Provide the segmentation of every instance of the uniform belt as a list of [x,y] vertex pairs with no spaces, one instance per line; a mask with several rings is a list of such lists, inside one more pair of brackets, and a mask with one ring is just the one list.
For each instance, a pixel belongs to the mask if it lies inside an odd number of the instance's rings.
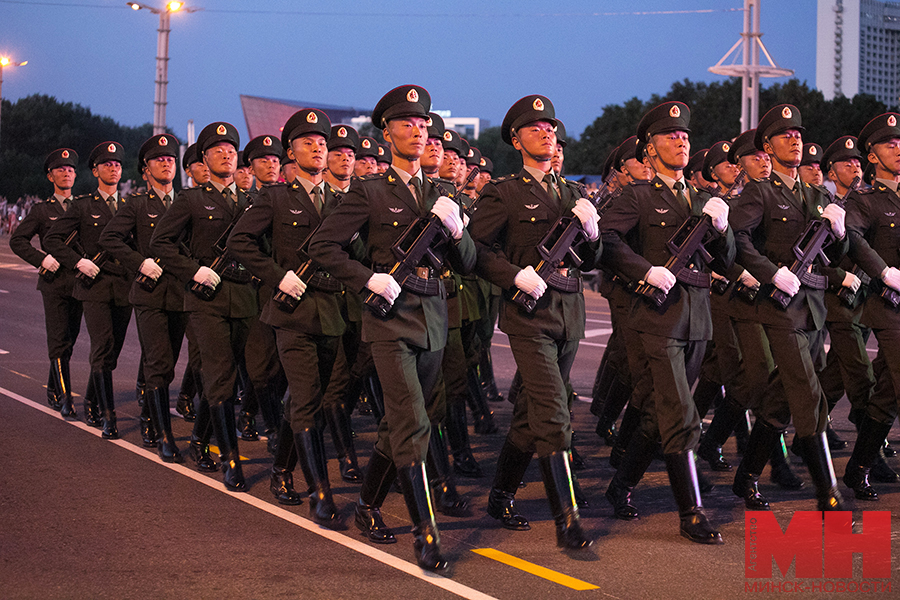
[[251,273],[235,260],[230,260],[219,275],[223,280],[242,285],[249,284],[252,279]]
[[[427,296],[439,296],[446,297],[446,292],[441,280],[437,278],[434,268],[424,266],[420,266],[400,284],[402,288],[418,295]],[[392,267],[387,267],[383,265],[374,264],[372,267],[374,272],[381,273],[389,273]]]
[[320,291],[330,293],[342,292],[343,288],[340,282],[325,271],[317,270],[310,279],[308,283],[308,286]]
[[583,291],[583,282],[579,271],[575,269],[561,268],[556,268],[550,275],[547,281],[548,286],[558,291],[566,293],[579,293]]

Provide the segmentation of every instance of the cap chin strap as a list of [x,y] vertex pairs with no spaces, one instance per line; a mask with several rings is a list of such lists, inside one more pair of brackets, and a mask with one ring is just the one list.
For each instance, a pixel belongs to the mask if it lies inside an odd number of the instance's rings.
[[888,168],[882,160],[877,151],[873,146],[870,150],[871,153],[874,153],[878,161],[878,163],[884,171],[886,171],[896,178],[896,177],[900,176],[900,171],[895,171]]

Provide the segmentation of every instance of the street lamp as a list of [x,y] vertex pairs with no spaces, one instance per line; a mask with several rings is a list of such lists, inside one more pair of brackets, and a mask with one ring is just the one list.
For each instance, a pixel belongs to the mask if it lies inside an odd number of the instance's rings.
[[160,22],[158,32],[157,64],[156,71],[153,132],[154,135],[165,133],[166,121],[166,106],[168,49],[170,14],[176,12],[195,12],[200,9],[186,7],[184,2],[172,1],[167,3],[163,9],[159,9],[134,2],[125,3],[135,11],[144,9],[160,16]]
[[0,111],[2,111],[2,91],[3,73],[3,69],[7,67],[12,67],[25,66],[28,61],[24,61],[16,63],[11,61],[8,57],[4,56],[0,56]]

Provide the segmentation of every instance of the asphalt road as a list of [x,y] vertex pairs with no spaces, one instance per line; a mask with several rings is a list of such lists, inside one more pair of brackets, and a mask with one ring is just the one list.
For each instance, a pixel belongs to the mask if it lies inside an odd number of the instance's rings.
[[[713,547],[693,544],[678,536],[678,518],[662,462],[655,462],[636,492],[642,519],[630,523],[614,520],[603,494],[613,473],[607,462],[609,451],[592,432],[596,422],[585,403],[576,405],[575,426],[588,467],[578,475],[592,506],[582,511],[583,524],[596,540],[590,552],[572,556],[555,547],[554,527],[536,465],[532,465],[518,496],[520,509],[532,522],[531,532],[506,532],[485,514],[487,494],[512,407],[507,402],[492,405],[501,433],[488,436],[470,435],[476,456],[487,472],[485,479],[458,481],[473,510],[470,518],[438,517],[444,551],[454,567],[448,578],[424,573],[415,566],[408,518],[401,495],[390,493],[383,509],[400,542],[389,547],[367,544],[352,525],[352,506],[359,489],[340,480],[334,460],[329,461],[336,502],[352,528],[335,534],[308,521],[308,502],[298,507],[279,507],[267,488],[271,461],[263,442],[239,444],[250,491],[241,495],[226,492],[218,477],[198,474],[190,465],[165,465],[141,446],[133,387],[140,350],[133,323],[114,378],[121,441],[104,441],[82,422],[66,422],[45,405],[47,363],[43,318],[35,271],[10,253],[6,237],[0,238],[0,457],[0,596],[7,598],[451,598],[729,598],[760,595],[744,589],[754,583],[793,583],[793,568],[785,581],[745,579],[745,515],[743,505],[730,493],[731,474],[709,474],[717,486],[704,500],[710,519],[719,526],[727,544]],[[588,292],[588,337],[581,346],[571,378],[575,388],[586,401],[610,329],[606,301]],[[871,582],[900,589],[900,485],[875,484],[882,498],[877,504],[857,501],[843,488],[858,524],[869,510],[892,511],[892,579]],[[774,514],[784,528],[795,511],[815,508],[809,475],[795,457],[794,468],[808,483],[803,490],[788,493],[772,486],[765,472],[760,488],[774,501]],[[73,390],[83,394],[87,381],[88,336],[83,327],[72,363]],[[501,333],[495,339],[495,366],[501,388],[506,389],[516,368]],[[374,440],[374,423],[370,417],[353,415],[361,464],[366,465]],[[845,400],[836,409],[836,429],[845,439],[854,440]],[[178,445],[185,450],[191,426],[173,418]],[[840,476],[850,449],[835,453],[834,462]],[[725,451],[736,464],[735,443],[730,439]],[[855,558],[857,579],[861,578],[860,557]],[[885,591],[867,597],[897,597]],[[896,428],[890,437],[900,447]],[[900,460],[888,459],[899,470]],[[75,405],[81,418],[80,396]],[[822,595],[812,590],[803,597]]]

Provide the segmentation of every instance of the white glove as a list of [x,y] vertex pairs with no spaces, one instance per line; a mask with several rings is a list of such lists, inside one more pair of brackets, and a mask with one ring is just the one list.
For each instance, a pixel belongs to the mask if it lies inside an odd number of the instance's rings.
[[209,267],[201,266],[193,277],[193,281],[214,288],[219,284],[221,280],[220,276],[211,269]]
[[369,290],[383,297],[392,305],[399,295],[401,291],[401,287],[392,276],[386,273],[375,273],[370,278],[366,285]]
[[842,239],[845,234],[845,210],[836,204],[833,203],[826,206],[823,211],[822,217],[830,221],[832,231],[837,238]]
[[727,278],[714,271],[711,271],[710,274],[711,277],[716,280],[728,282]]
[[750,288],[758,289],[760,285],[759,281],[754,278],[747,270],[744,270],[739,277],[739,280],[746,286]]
[[667,268],[658,266],[653,266],[648,271],[644,278],[647,283],[659,289],[666,294],[667,294],[677,281],[676,278]]
[[431,210],[441,221],[444,226],[449,230],[453,239],[460,239],[463,233],[464,227],[463,221],[459,215],[460,209],[458,204],[446,196],[440,196],[437,200]]
[[515,276],[514,283],[520,290],[530,295],[536,299],[538,299],[546,292],[547,286],[546,282],[536,273],[533,267],[529,265],[523,269]]
[[861,284],[861,280],[855,275],[851,272],[847,272],[841,286],[848,288],[855,293],[857,292]]
[[51,254],[46,254],[41,263],[41,267],[51,272],[56,272],[60,265],[60,264]]
[[468,227],[470,220],[469,216],[464,211],[462,217],[462,218],[464,226]]
[[579,198],[572,209],[573,214],[581,221],[582,227],[589,241],[596,241],[599,237],[599,227],[598,229],[599,216],[596,209],[592,203],[584,198]]
[[725,232],[728,226],[729,207],[725,201],[718,197],[712,197],[707,201],[702,210],[703,214],[709,215],[713,222],[715,228],[720,232]]
[[894,267],[886,267],[882,274],[882,281],[888,286],[897,291],[900,291],[900,270]]
[[772,280],[772,282],[778,289],[792,297],[797,294],[800,288],[800,279],[790,271],[788,267],[782,266],[776,273]]
[[163,269],[158,265],[154,259],[150,258],[146,258],[140,265],[139,270],[142,274],[156,281],[163,273]]
[[307,288],[307,285],[296,275],[294,271],[290,270],[285,273],[285,274],[278,286],[279,290],[292,297],[299,300],[300,298]]
[[82,258],[77,263],[76,267],[80,272],[89,277],[92,278],[96,277],[100,272],[100,268],[94,263],[90,260],[86,258]]

